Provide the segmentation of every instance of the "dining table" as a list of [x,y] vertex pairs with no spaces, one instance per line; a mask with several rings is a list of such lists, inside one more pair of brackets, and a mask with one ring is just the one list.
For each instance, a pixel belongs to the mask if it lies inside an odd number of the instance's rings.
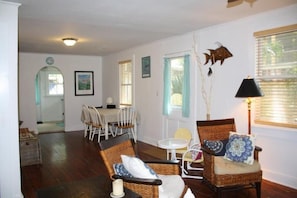
[[[107,141],[108,137],[109,125],[111,123],[117,123],[119,119],[119,117],[118,115],[120,111],[120,108],[96,108],[100,115],[101,115],[102,125],[104,125],[104,128],[107,133],[105,133],[105,138]],[[82,112],[81,116],[81,120],[84,120],[83,116],[84,116]],[[135,124],[134,129],[136,133],[137,128],[136,124]],[[136,122],[136,120],[134,121]],[[114,135],[116,135],[115,133]]]
[[103,124],[105,127],[105,132],[106,130],[105,137],[106,141],[108,138],[108,132],[109,128],[108,127],[109,123],[113,123],[118,121],[118,114],[120,110],[119,108],[110,108],[112,109],[106,108],[97,108],[98,112],[100,113]]

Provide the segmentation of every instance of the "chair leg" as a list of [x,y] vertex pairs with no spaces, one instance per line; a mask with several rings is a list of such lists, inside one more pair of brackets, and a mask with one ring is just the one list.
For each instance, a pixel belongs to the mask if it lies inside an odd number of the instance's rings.
[[93,127],[91,131],[90,129],[89,136],[89,140],[92,140],[93,132]]
[[96,128],[94,128],[92,134],[91,140],[93,141],[94,137],[94,136],[96,133]]
[[167,160],[169,160],[169,150],[167,148],[166,153]]
[[217,198],[221,198],[222,194],[222,192],[221,188],[216,188],[217,193],[216,191],[217,194]]
[[[189,170],[203,170],[203,168],[195,168],[190,166],[189,163],[189,162],[182,160],[181,165],[181,177],[184,178],[200,179],[204,179],[203,178],[202,176],[193,175],[189,175],[188,169]],[[186,170],[184,165],[186,162],[187,168]]]
[[91,140],[92,133],[93,129],[92,126],[89,126],[89,130],[88,139]]
[[98,144],[100,142],[101,134],[101,129],[98,129]]
[[261,182],[257,182],[255,183],[256,187],[257,198],[261,198]]
[[113,131],[114,125],[115,124],[113,124],[109,126],[109,130],[110,130],[112,136],[115,137],[116,135],[116,130],[115,132]]
[[89,126],[85,124],[84,137],[88,137],[87,136],[89,130]]
[[133,128],[130,128],[131,133],[135,143],[137,142],[137,139],[136,134]]

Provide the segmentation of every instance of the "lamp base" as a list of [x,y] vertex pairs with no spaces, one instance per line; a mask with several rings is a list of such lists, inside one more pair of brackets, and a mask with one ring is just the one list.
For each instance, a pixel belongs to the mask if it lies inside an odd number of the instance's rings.
[[116,105],[107,105],[107,109],[112,109],[116,108]]

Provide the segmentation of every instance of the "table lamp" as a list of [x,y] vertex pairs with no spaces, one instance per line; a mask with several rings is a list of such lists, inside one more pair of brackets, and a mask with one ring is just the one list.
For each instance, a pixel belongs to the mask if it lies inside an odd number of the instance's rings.
[[244,78],[235,96],[236,97],[243,98],[247,98],[248,110],[248,134],[251,134],[251,109],[252,97],[259,97],[263,96],[263,95],[260,89],[253,78],[249,78],[249,77],[245,79]]
[[107,106],[107,108],[110,108],[108,109],[112,108],[116,108],[116,105],[113,104],[113,98],[112,97],[108,97],[106,100]]

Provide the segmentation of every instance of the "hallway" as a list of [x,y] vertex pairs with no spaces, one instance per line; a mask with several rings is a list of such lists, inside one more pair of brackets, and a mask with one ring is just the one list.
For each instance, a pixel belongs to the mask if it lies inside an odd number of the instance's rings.
[[38,132],[39,134],[42,133],[60,132],[64,132],[64,122],[62,121],[57,121],[55,122],[50,122],[38,123],[37,126]]

